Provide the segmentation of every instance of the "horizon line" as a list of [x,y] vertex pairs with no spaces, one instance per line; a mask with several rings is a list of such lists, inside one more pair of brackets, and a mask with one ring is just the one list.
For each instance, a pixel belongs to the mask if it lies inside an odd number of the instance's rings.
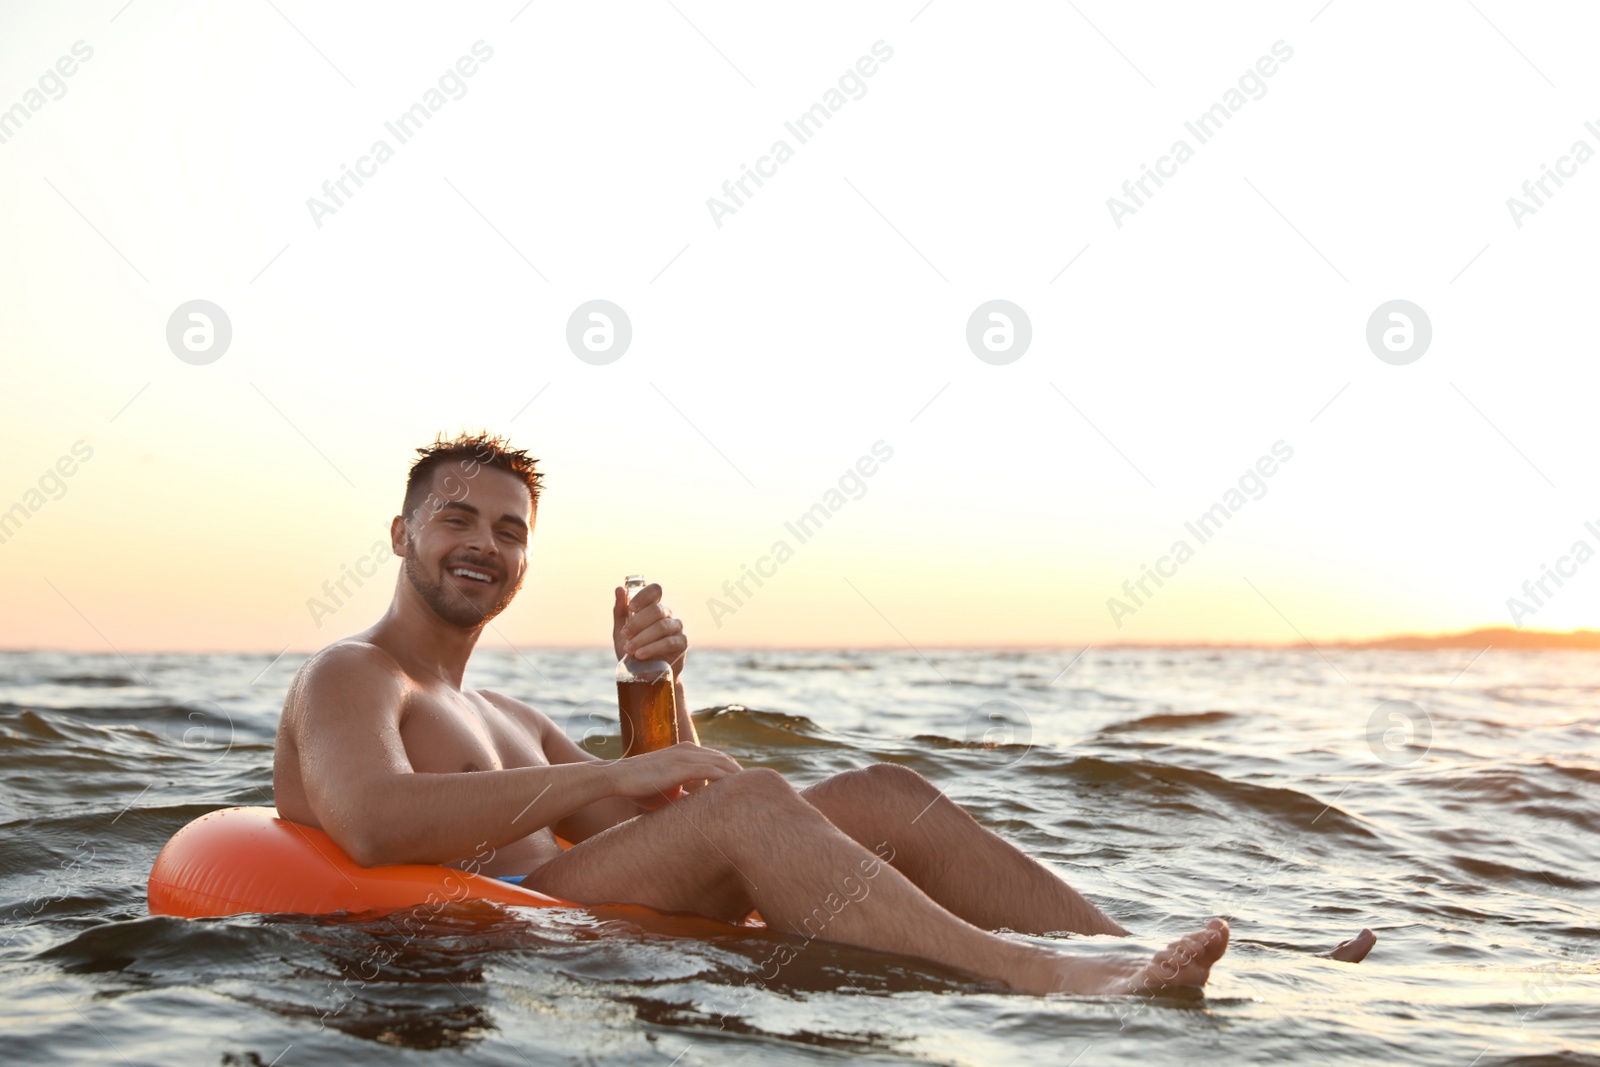
[[[1286,651],[1365,647],[1403,641],[1440,641],[1493,633],[1516,633],[1522,642],[1545,637],[1558,638],[1589,634],[1600,635],[1600,631],[1588,629],[1552,630],[1521,629],[1503,626],[1487,626],[1464,630],[1430,633],[1392,633],[1377,637],[1328,639],[1321,641],[1274,642],[1173,640],[1167,641],[1118,641],[1098,644],[1091,641],[942,643],[913,646],[906,642],[877,644],[696,644],[691,648],[721,652],[788,651],[870,652],[935,650],[940,651],[1062,651],[1162,649]],[[343,638],[319,646],[297,648],[288,646],[276,652],[264,649],[111,649],[103,651],[45,647],[0,647],[0,654],[49,653],[116,656],[129,655],[224,655],[263,656],[308,655],[336,644]],[[481,651],[607,651],[606,646],[598,643],[505,643],[473,649],[475,654]]]

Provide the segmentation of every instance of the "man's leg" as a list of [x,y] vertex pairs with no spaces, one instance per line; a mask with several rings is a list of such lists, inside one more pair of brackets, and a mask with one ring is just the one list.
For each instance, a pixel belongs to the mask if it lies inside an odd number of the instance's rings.
[[1084,959],[984,932],[945,910],[901,874],[836,827],[774,771],[748,770],[713,784],[687,798],[614,827],[579,844],[527,875],[525,887],[580,904],[631,903],[666,911],[687,911],[733,921],[757,907],[771,929],[926,959],[1003,983],[1019,992],[1117,993],[1202,984],[1227,945],[1227,926],[1220,920],[1170,945],[1152,959]]
[[837,775],[801,791],[802,796],[848,836],[871,850],[886,842],[893,851],[893,865],[942,907],[977,927],[1038,934],[1061,931],[1083,934],[1125,935],[1129,932],[1044,866],[976,822],[971,815],[916,772],[894,764],[879,764]]
[[[879,764],[836,775],[804,790],[800,794],[850,837],[872,849],[886,842],[894,851],[894,865],[944,908],[985,930],[1005,928],[1027,933],[1068,932],[1125,936],[1126,930],[1044,866],[978,824],[966,811],[911,769],[891,764]],[[1355,963],[1365,958],[1376,942],[1376,934],[1366,928],[1320,957]]]

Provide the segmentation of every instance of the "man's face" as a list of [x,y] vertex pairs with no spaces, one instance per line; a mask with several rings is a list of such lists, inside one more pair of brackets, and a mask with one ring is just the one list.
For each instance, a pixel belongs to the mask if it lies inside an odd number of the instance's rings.
[[520,588],[525,575],[527,546],[534,516],[529,491],[520,479],[503,471],[481,466],[448,464],[434,471],[431,492],[406,520],[405,575],[432,610],[447,623],[475,630],[505,609]]

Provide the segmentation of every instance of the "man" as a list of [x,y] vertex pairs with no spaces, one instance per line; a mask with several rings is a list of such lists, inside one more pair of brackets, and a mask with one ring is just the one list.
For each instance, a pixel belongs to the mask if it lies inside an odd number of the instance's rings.
[[494,437],[462,435],[421,450],[409,476],[402,514],[391,521],[392,548],[403,562],[390,608],[376,624],[315,654],[298,672],[288,693],[277,740],[273,783],[281,816],[325,831],[359,864],[458,863],[492,848],[487,875],[524,875],[523,886],[576,904],[624,903],[736,922],[756,909],[775,931],[797,931],[828,901],[827,939],[926,959],[1030,993],[1123,993],[1202,984],[1228,945],[1229,927],[1219,918],[1145,959],[1085,958],[1005,938],[990,930],[1124,935],[1128,932],[1046,868],[984,828],[915,772],[887,763],[841,774],[799,791],[770,769],[742,769],[730,756],[698,745],[681,682],[688,641],[654,584],[629,603],[619,586],[613,607],[614,646],[675,667],[681,745],[612,762],[593,759],[544,714],[506,695],[462,688],[465,665],[484,626],[507,606],[523,582],[542,478],[535,459]]

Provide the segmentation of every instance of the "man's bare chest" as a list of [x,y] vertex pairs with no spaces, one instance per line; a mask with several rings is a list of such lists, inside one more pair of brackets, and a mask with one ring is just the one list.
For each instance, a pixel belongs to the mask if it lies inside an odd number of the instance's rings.
[[413,770],[424,773],[449,773],[489,770],[544,764],[548,762],[534,735],[480,695],[463,693],[437,694],[419,691],[410,695],[401,713],[400,734]]

